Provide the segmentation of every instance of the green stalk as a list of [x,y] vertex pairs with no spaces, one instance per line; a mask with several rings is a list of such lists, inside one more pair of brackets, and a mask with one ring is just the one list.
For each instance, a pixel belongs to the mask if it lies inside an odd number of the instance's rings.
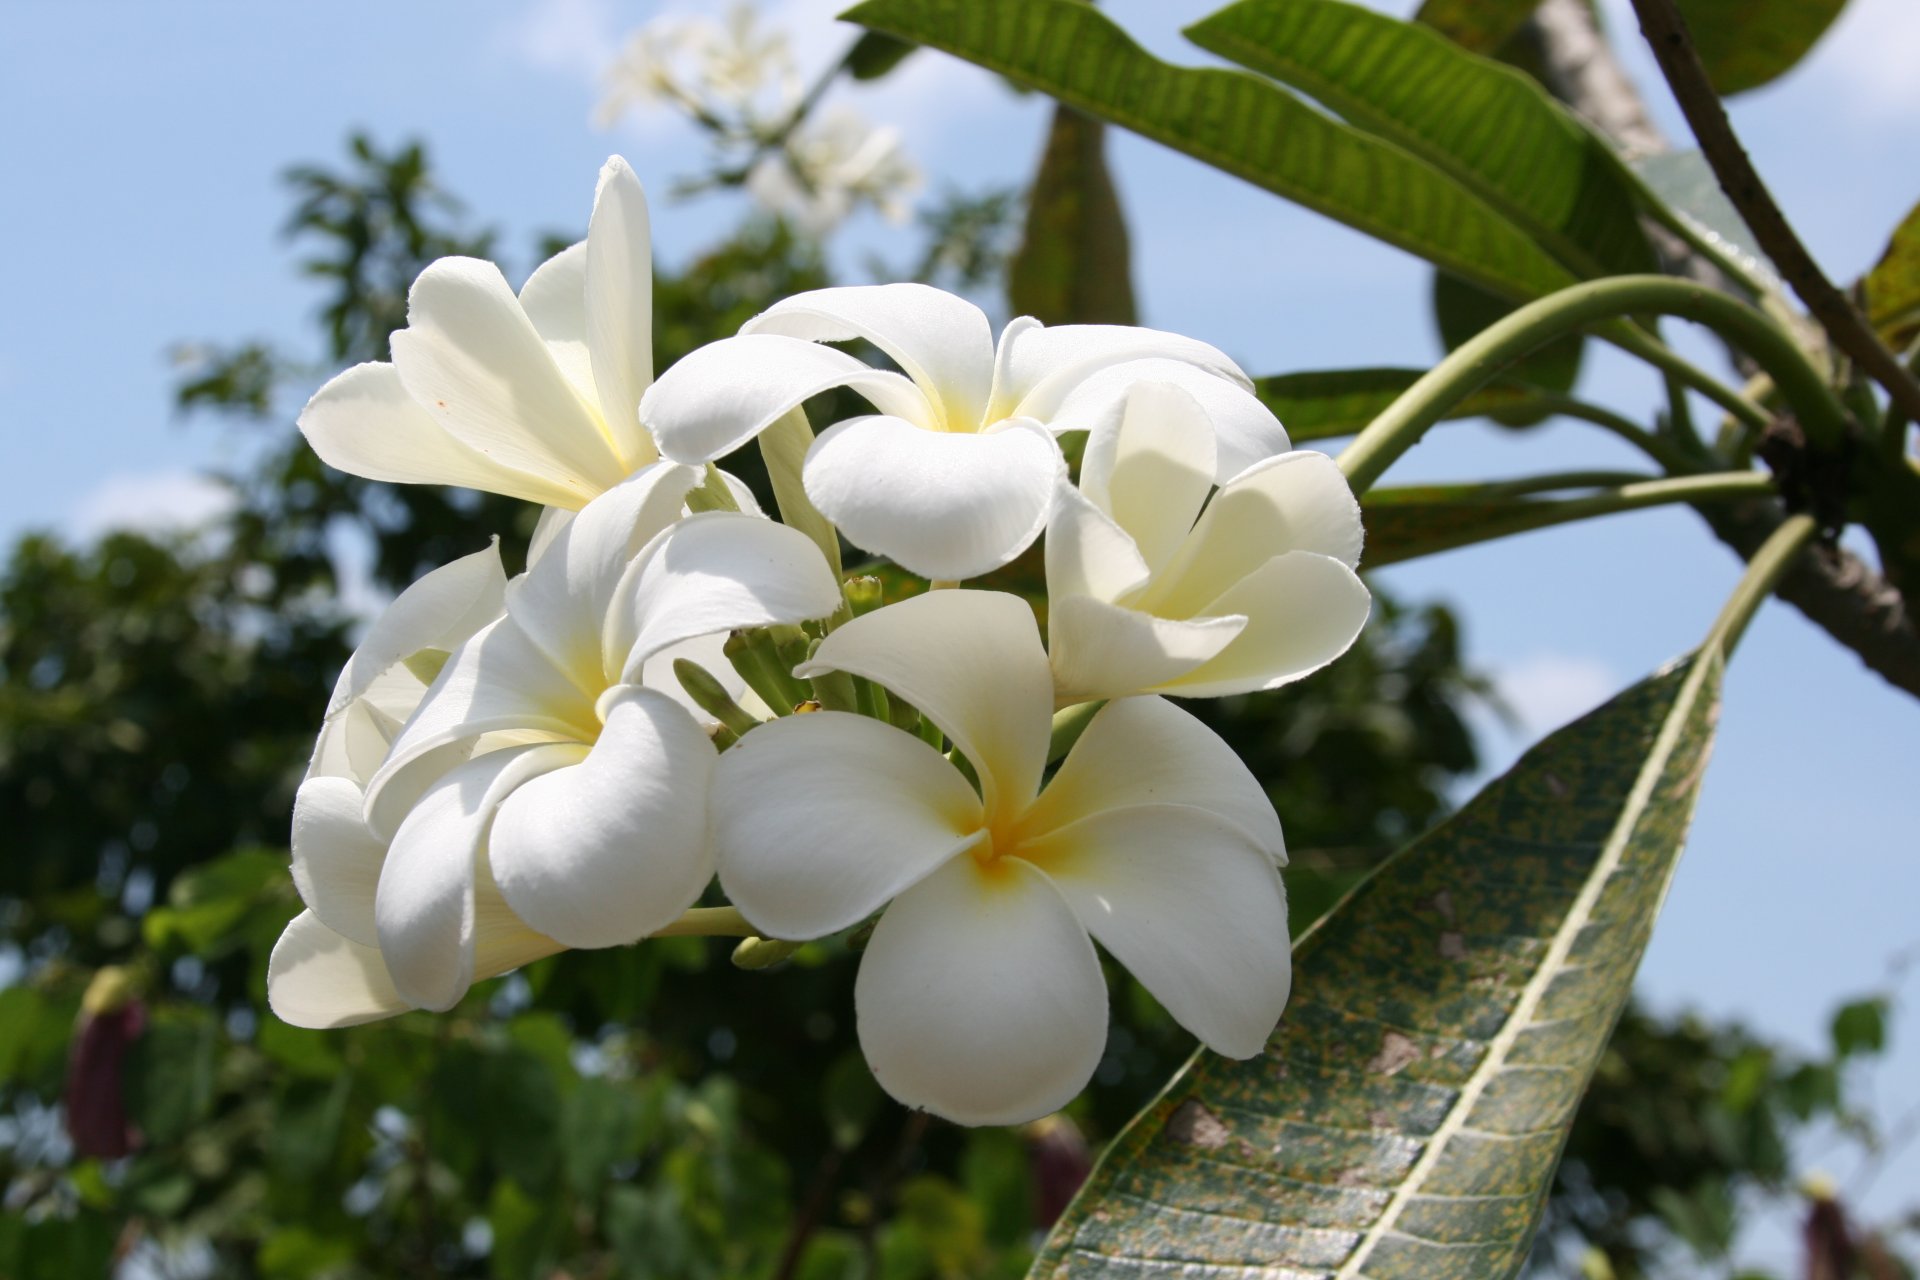
[[702,482],[688,493],[684,503],[690,511],[696,513],[710,511],[737,512],[741,509],[725,478],[714,464],[708,462]]
[[1065,757],[1093,719],[1105,704],[1105,699],[1076,704],[1056,712],[1053,718],[1047,761],[1051,764]]
[[1799,514],[1788,518],[1773,532],[1755,555],[1716,619],[1702,647],[1719,649],[1724,656],[1730,657],[1759,606],[1793,566],[1802,551],[1818,532],[1818,524],[1811,515]]
[[[1621,317],[1647,313],[1671,314],[1707,325],[1766,368],[1816,446],[1838,447],[1850,429],[1845,411],[1785,332],[1757,309],[1699,284],[1662,276],[1622,276],[1573,286],[1520,308],[1465,343],[1403,393],[1343,451],[1338,460],[1356,492],[1363,492],[1452,405],[1492,380],[1508,364],[1556,338],[1598,324],[1598,333],[1698,387],[1699,373],[1629,325]],[[1765,412],[1707,378],[1724,396],[1713,397],[1747,419],[1768,420]]]
[[802,532],[820,548],[837,580],[842,574],[842,562],[838,535],[834,527],[813,505],[804,490],[802,471],[805,458],[815,438],[804,409],[795,407],[759,435],[759,444],[782,522]]
[[[1650,480],[1583,497],[1557,501],[1520,501],[1491,514],[1483,525],[1426,542],[1404,554],[1370,552],[1366,563],[1374,568],[1552,526],[1634,510],[1676,503],[1696,503],[1760,496],[1774,492],[1771,478],[1759,472],[1737,472]],[[1505,495],[1468,491],[1431,504],[1440,507],[1452,501],[1465,505],[1487,497],[1498,498]],[[1382,513],[1391,510],[1393,503],[1370,504],[1367,509]]]
[[672,669],[683,689],[695,703],[710,714],[735,736],[743,735],[760,724],[759,720],[737,704],[715,677],[698,663],[688,659],[674,659]]
[[727,906],[708,908],[690,908],[678,919],[649,936],[656,937],[699,936],[754,937],[759,933],[735,907]]

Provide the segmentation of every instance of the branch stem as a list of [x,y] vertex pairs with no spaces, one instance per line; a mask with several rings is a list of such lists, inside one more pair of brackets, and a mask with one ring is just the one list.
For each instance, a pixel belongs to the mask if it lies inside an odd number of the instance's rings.
[[[1621,321],[1626,316],[1651,313],[1673,315],[1705,324],[1756,359],[1771,375],[1781,394],[1794,409],[1811,442],[1838,447],[1850,427],[1844,409],[1789,337],[1760,311],[1732,297],[1694,282],[1659,276],[1620,276],[1576,285],[1523,306],[1462,345],[1398,397],[1339,455],[1338,462],[1356,492],[1363,492],[1452,405],[1486,384],[1510,363],[1562,335],[1598,324],[1611,339],[1620,331],[1636,333]],[[1736,397],[1734,401],[1765,422],[1765,411]],[[1647,338],[1645,343],[1661,353],[1667,349]]]
[[1826,276],[1779,209],[1735,133],[1674,0],[1633,0],[1642,30],[1685,117],[1722,188],[1763,249],[1833,341],[1912,415],[1920,419],[1920,382],[1899,362],[1852,303]]

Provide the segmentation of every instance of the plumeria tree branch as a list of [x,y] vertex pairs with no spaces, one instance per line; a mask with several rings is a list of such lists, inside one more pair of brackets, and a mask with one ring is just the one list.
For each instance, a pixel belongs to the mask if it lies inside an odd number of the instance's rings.
[[1685,22],[1673,0],[1633,0],[1644,34],[1678,103],[1722,187],[1762,247],[1834,342],[1913,416],[1920,417],[1920,383],[1880,340],[1860,312],[1826,276],[1778,207],[1733,130],[1720,99],[1713,90]]
[[1357,492],[1363,492],[1453,404],[1486,384],[1513,361],[1561,336],[1636,314],[1667,314],[1703,323],[1750,354],[1765,368],[1800,420],[1810,440],[1820,446],[1839,446],[1851,428],[1844,408],[1787,335],[1758,309],[1699,284],[1661,276],[1618,276],[1574,286],[1524,306],[1465,343],[1400,396],[1343,451],[1338,462]]

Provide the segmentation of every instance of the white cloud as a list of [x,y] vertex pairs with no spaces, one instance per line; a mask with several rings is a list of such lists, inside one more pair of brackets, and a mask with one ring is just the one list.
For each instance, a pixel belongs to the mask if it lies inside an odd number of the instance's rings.
[[111,530],[124,529],[150,533],[194,528],[229,511],[233,504],[232,490],[201,473],[183,469],[168,469],[142,473],[121,473],[108,476],[80,499],[67,520],[68,531],[77,539],[89,540]]
[[595,87],[620,46],[624,31],[611,0],[536,0],[523,13],[508,22],[501,32],[502,42],[530,64],[540,69],[578,76]]
[[1497,694],[1520,721],[1519,731],[1529,742],[1561,726],[1603,702],[1621,687],[1621,681],[1604,662],[1587,656],[1558,653],[1541,653],[1494,669],[1493,678]]

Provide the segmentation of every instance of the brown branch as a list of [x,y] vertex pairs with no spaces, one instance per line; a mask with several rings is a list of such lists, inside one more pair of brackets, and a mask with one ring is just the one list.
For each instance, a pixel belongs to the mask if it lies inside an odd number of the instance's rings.
[[1920,384],[1882,342],[1855,306],[1825,275],[1782,214],[1734,132],[1718,95],[1714,92],[1684,20],[1673,0],[1632,0],[1644,34],[1677,101],[1720,184],[1764,250],[1834,342],[1862,370],[1876,379],[1908,414],[1920,419]]
[[[1920,635],[1899,591],[1860,559],[1838,547],[1812,548],[1776,592],[1894,686],[1920,698]],[[1651,120],[1638,93],[1598,29],[1584,0],[1545,0],[1532,19],[1549,87],[1576,111],[1594,123],[1628,154],[1659,154],[1672,149]],[[1756,502],[1711,504],[1699,510],[1716,535],[1745,558],[1751,556],[1785,517],[1776,503]],[[1694,276],[1712,268],[1682,243],[1677,258],[1669,258],[1678,274]]]

